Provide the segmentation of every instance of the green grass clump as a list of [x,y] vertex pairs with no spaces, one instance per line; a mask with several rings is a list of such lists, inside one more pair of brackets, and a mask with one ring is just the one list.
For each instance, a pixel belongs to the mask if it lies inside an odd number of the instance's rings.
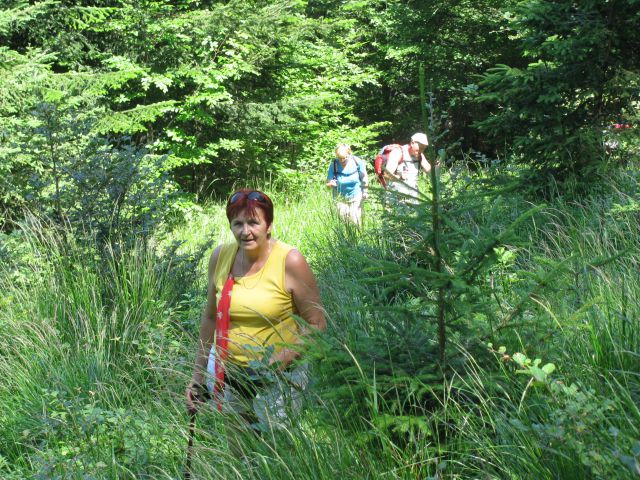
[[[451,329],[448,347],[458,360],[451,368],[440,369],[430,284],[419,288],[401,276],[385,276],[387,264],[427,269],[419,260],[429,241],[426,228],[398,221],[389,231],[380,203],[369,201],[364,230],[351,229],[336,218],[329,193],[316,186],[293,197],[270,189],[275,205],[275,236],[297,247],[308,259],[318,278],[330,329],[307,351],[314,377],[303,412],[290,418],[286,429],[258,435],[249,430],[238,433],[243,456],[230,446],[222,420],[212,409],[204,408],[198,416],[193,461],[194,478],[246,479],[423,478],[637,478],[640,453],[640,335],[638,320],[640,230],[635,191],[612,189],[578,201],[558,198],[516,229],[516,241],[497,250],[498,259],[479,280],[491,297],[483,311],[474,310],[464,321],[491,335],[469,339],[463,330]],[[188,221],[152,241],[140,241],[127,251],[98,250],[34,221],[6,241],[0,284],[0,478],[181,478],[185,462],[189,420],[184,407],[183,390],[190,376],[200,311],[204,302],[207,258],[216,244],[231,240],[222,204],[190,210]],[[531,206],[519,193],[509,192],[498,202],[477,197],[474,209],[457,224],[463,230],[500,232]],[[452,199],[456,181],[445,177]]]

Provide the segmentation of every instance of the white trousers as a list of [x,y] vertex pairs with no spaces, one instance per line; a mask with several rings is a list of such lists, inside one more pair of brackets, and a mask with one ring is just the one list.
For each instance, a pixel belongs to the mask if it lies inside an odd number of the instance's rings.
[[349,201],[344,201],[339,200],[335,203],[339,214],[342,218],[355,224],[361,227],[362,221],[362,195],[360,195]]
[[[291,424],[290,420],[301,408],[305,389],[309,383],[308,364],[301,364],[292,370],[276,374],[272,371],[265,368],[265,377],[260,379],[263,386],[259,387],[256,396],[252,399],[243,398],[225,382],[222,404],[222,412],[240,414],[245,413],[252,409],[258,421],[259,429],[279,429],[287,427]],[[209,355],[207,367],[207,386],[210,392],[214,391],[216,353],[213,347]],[[214,409],[218,408],[214,399],[212,403]]]

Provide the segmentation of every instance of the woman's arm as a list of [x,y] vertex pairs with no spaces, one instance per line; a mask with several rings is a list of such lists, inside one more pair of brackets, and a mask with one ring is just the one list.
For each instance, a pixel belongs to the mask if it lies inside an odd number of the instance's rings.
[[329,188],[333,188],[337,187],[337,184],[335,168],[335,160],[330,164],[327,177],[326,187]]
[[202,312],[198,343],[197,343],[195,364],[191,382],[187,388],[187,408],[191,411],[195,411],[194,400],[194,388],[198,385],[202,385],[204,378],[204,371],[206,367],[210,350],[213,344],[217,321],[216,316],[217,307],[216,300],[215,270],[221,247],[219,245],[211,255],[208,267],[208,277],[207,300],[206,305]]
[[[324,310],[321,303],[319,291],[315,277],[304,257],[298,250],[294,249],[288,253],[285,262],[285,287],[292,294],[294,303],[299,316],[303,318],[306,324],[301,326],[300,336],[303,337],[317,331],[326,331],[326,324]],[[279,369],[284,370],[300,354],[297,350],[285,348],[271,358],[270,363],[280,362]],[[302,344],[305,340],[301,337],[298,343]]]

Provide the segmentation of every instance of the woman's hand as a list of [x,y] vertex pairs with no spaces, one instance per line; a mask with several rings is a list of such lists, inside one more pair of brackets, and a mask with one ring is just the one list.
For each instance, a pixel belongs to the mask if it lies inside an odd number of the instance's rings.
[[269,360],[269,365],[271,366],[275,364],[278,371],[282,371],[286,370],[289,365],[300,355],[298,351],[291,349],[285,348],[280,351],[272,356]]
[[335,179],[331,179],[333,180],[329,180],[326,184],[326,186],[330,188],[334,188],[337,187],[337,180]]
[[202,382],[202,376],[194,375],[185,392],[187,410],[190,415],[195,415],[200,405],[208,398],[209,394],[206,386]]

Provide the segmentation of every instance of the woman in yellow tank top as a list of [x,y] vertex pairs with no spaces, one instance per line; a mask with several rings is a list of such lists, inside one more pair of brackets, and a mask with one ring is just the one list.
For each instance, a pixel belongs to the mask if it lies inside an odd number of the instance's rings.
[[[213,365],[216,360],[213,346],[217,323],[216,312],[220,294],[230,274],[234,277],[229,310],[230,322],[228,333],[228,358],[225,363],[223,411],[235,411],[250,421],[263,421],[261,417],[273,415],[263,401],[268,396],[261,389],[263,383],[252,367],[268,358],[266,362],[278,371],[285,372],[300,354],[299,344],[303,343],[303,337],[315,330],[322,331],[327,329],[315,278],[302,254],[292,247],[272,238],[273,205],[267,194],[252,190],[240,190],[230,197],[225,210],[236,242],[217,246],[209,260],[207,304],[203,310],[194,372],[186,393],[188,410],[195,412],[198,391],[204,383],[205,366],[213,374]],[[298,325],[293,315],[301,316],[305,325]],[[253,403],[253,413],[246,407]]]

